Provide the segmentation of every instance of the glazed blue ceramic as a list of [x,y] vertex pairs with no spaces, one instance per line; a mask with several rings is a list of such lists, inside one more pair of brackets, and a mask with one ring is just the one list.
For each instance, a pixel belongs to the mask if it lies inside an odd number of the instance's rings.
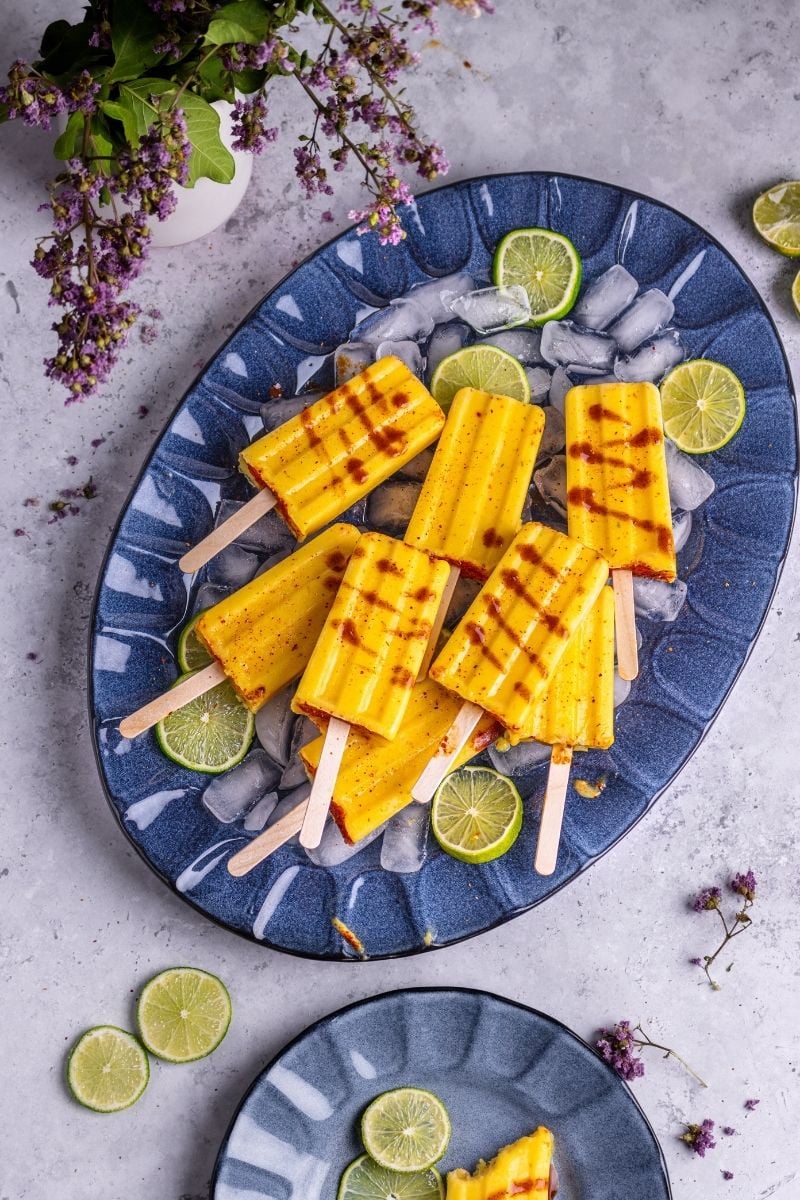
[[[457,183],[418,198],[403,245],[386,249],[350,230],[307,259],[254,310],[190,388],[159,441],[122,515],[102,570],[93,621],[91,711],[99,767],[111,806],[127,835],[157,874],[199,910],[233,930],[279,949],[313,957],[358,959],[359,954],[331,924],[337,916],[355,932],[369,957],[411,953],[471,936],[528,909],[571,880],[626,833],[686,763],[719,709],[753,645],[773,595],[793,520],[797,453],[795,409],[787,363],[773,325],[755,289],[723,248],[694,223],[665,206],[615,187],[571,177],[526,173]],[[200,801],[209,779],[174,766],[159,753],[152,733],[127,743],[118,733],[119,718],[169,687],[176,675],[176,635],[197,604],[219,598],[220,559],[193,580],[180,573],[177,558],[210,530],[218,505],[245,500],[251,493],[237,469],[237,452],[263,429],[259,409],[276,383],[288,397],[308,380],[330,387],[331,353],[362,316],[419,283],[465,268],[478,278],[489,277],[492,250],[506,231],[531,224],[567,233],[581,253],[587,283],[620,259],[644,287],[671,288],[680,280],[674,322],[690,357],[704,355],[730,365],[746,386],[748,414],[730,445],[701,460],[716,482],[714,495],[695,514],[691,537],[679,556],[679,575],[688,584],[688,601],[672,625],[640,620],[642,672],[618,715],[613,749],[580,756],[581,777],[607,780],[604,792],[592,800],[570,793],[557,869],[551,878],[538,877],[531,868],[545,774],[544,764],[508,768],[526,801],[524,830],[510,853],[492,864],[470,867],[443,854],[430,842],[427,860],[415,874],[382,871],[378,842],[333,869],[314,866],[296,844],[287,845],[249,875],[234,880],[224,867],[229,856],[254,836],[257,823],[239,820],[222,825]],[[259,540],[244,538],[224,564],[248,577],[260,560],[294,544],[274,513]],[[349,518],[365,521],[363,502]]]
[[422,989],[389,993],[350,1006],[312,1026],[279,1055],[255,1081],[234,1118],[218,1156],[211,1193],[212,1200],[252,1200],[292,1196],[306,1200],[332,1200],[342,1170],[360,1153],[359,1118],[367,1104],[380,1092],[407,1084],[432,1091],[444,1101],[452,1121],[452,1137],[446,1156],[438,1165],[442,1173],[460,1166],[473,1170],[480,1158],[490,1159],[500,1148],[542,1124],[554,1131],[561,1200],[667,1200],[672,1195],[666,1168],[656,1137],[627,1085],[578,1037],[553,1018],[505,999],[482,992],[456,989]]

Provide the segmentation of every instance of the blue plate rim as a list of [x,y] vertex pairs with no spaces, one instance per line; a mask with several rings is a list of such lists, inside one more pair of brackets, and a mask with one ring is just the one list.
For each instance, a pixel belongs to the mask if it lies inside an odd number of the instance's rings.
[[[337,955],[290,948],[232,927],[176,887],[174,882],[152,863],[134,837],[114,803],[104,774],[96,732],[93,669],[93,650],[99,601],[107,566],[123,520],[165,434],[189,394],[204,376],[210,363],[220,355],[257,311],[304,265],[356,228],[352,223],[312,250],[287,271],[248,311],[231,333],[209,357],[193,378],[166,418],[124,501],[109,537],[98,574],[87,634],[87,705],[91,738],[96,767],[107,804],[123,834],[150,871],[166,885],[174,895],[216,925],[251,943],[256,943],[270,950],[313,961],[361,963],[362,959],[341,952]],[[482,929],[466,933],[448,940],[443,946],[453,946],[490,932],[534,909],[559,893],[612,851],[647,815],[699,750],[718,718],[760,638],[780,584],[797,517],[800,470],[799,465],[794,472],[792,511],[769,599],[760,622],[733,678],[691,751],[638,816],[606,849],[586,862],[560,884],[532,903],[500,916]],[[565,171],[543,170],[519,170],[478,175],[452,181],[416,194],[420,197],[449,189],[496,180],[534,176],[546,178],[556,177],[607,188],[660,207],[693,224],[737,269],[750,286],[773,333],[786,373],[788,388],[794,411],[794,430],[796,442],[800,447],[800,416],[791,365],[775,321],[757,287],[733,254],[699,222],[672,205],[647,194],[620,184]],[[419,945],[403,950],[370,955],[369,962],[408,957],[429,951],[430,947]]]
[[672,1186],[663,1148],[650,1120],[629,1084],[604,1061],[596,1049],[562,1021],[555,1017],[521,1001],[482,989],[459,986],[449,987],[427,985],[423,986],[392,989],[356,1000],[322,1016],[302,1030],[276,1052],[262,1068],[244,1091],[230,1119],[218,1151],[209,1185],[209,1200],[213,1200],[228,1144],[237,1119],[264,1076],[288,1053],[307,1036],[312,1034],[335,1018],[389,998],[420,994],[473,996],[500,1002],[544,1021],[571,1038],[590,1052],[622,1088],[641,1119],[655,1146],[667,1191],[668,1200],[673,1200]]

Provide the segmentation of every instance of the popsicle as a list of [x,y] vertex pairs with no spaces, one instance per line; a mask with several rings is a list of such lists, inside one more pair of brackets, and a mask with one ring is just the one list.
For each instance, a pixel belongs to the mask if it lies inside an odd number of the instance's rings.
[[[419,772],[446,732],[459,708],[459,699],[427,677],[411,689],[407,710],[397,737],[391,742],[374,733],[355,728],[351,730],[332,797],[331,812],[345,840],[353,844],[360,841],[411,802],[411,788]],[[274,827],[265,831],[229,860],[228,869],[234,875],[244,875],[301,830],[306,805],[300,805]],[[501,733],[500,725],[487,714],[479,723],[453,765],[458,767],[490,745]],[[319,766],[324,739],[320,737],[300,749],[307,770],[312,777]],[[316,720],[324,731],[328,722],[317,716]]]
[[484,710],[501,722],[512,745],[529,736],[532,715],[563,654],[569,638],[592,607],[608,577],[608,565],[600,555],[567,536],[538,523],[524,524],[431,667],[431,677],[458,695],[464,703],[442,743],[411,791],[415,801],[428,802]]
[[398,734],[431,634],[449,572],[446,563],[386,535],[372,532],[363,534],[354,549],[337,594],[292,702],[293,711],[328,720],[324,745],[300,839],[307,848],[318,846],[351,725],[391,740]]
[[329,523],[437,439],[444,424],[444,413],[427,390],[399,359],[388,355],[244,449],[239,456],[240,469],[259,491],[242,509],[181,557],[179,564],[184,572],[194,572],[274,506],[299,540]]
[[553,1164],[554,1136],[546,1127],[541,1126],[532,1133],[501,1149],[490,1162],[481,1162],[473,1175],[461,1167],[448,1172],[446,1200],[509,1200],[513,1197],[523,1195],[531,1200],[546,1200],[555,1195],[557,1180]]
[[361,533],[351,524],[337,523],[200,616],[195,630],[216,660],[121,721],[120,731],[124,737],[134,737],[228,677],[245,704],[254,712],[305,668]]
[[652,383],[608,383],[574,387],[565,399],[568,527],[571,535],[604,555],[611,567],[616,603],[617,668],[624,679],[634,679],[639,672],[633,604],[632,575],[640,575],[671,581],[676,578],[676,562],[673,538],[660,399],[657,388]]
[[[451,563],[451,571],[428,651],[432,654],[460,573],[470,578],[485,580],[518,530],[545,423],[543,409],[509,397],[465,387],[456,393],[405,535],[405,541]],[[424,660],[421,670],[425,674],[429,662]]]
[[535,857],[535,869],[541,875],[551,875],[555,869],[565,800],[574,749],[607,749],[614,742],[614,599],[612,589],[604,587],[593,606],[572,637],[543,696],[533,712],[529,731],[532,739],[553,746]]

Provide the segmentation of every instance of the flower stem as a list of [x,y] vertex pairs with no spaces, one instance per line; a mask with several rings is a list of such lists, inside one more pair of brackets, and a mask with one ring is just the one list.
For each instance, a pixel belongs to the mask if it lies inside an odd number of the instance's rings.
[[637,1044],[642,1047],[648,1046],[663,1051],[665,1057],[672,1057],[681,1064],[684,1068],[703,1088],[707,1088],[707,1084],[679,1054],[670,1048],[652,1041],[642,1028],[641,1025],[637,1025],[634,1030],[639,1032],[644,1040],[638,1042]]

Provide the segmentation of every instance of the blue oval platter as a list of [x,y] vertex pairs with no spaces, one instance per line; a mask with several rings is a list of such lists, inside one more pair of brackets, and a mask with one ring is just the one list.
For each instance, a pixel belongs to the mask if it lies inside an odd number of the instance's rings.
[[459,1166],[472,1171],[480,1158],[490,1159],[503,1146],[545,1124],[555,1135],[560,1200],[633,1198],[669,1200],[671,1191],[665,1163],[655,1135],[627,1085],[581,1040],[555,1019],[495,995],[460,989],[412,989],[365,1000],[327,1017],[303,1033],[267,1067],[250,1088],[231,1124],[217,1160],[211,1191],[212,1200],[237,1200],[291,1196],[314,1200],[334,1196],[341,1171],[360,1153],[359,1118],[366,1105],[381,1092],[403,1085],[424,1087],[445,1101],[453,1131],[446,1157],[437,1165],[442,1174]]
[[[685,764],[717,714],[756,639],[775,589],[794,519],[797,461],[796,413],[788,365],[772,321],[754,288],[725,250],[698,226],[667,206],[612,186],[573,177],[524,172],[463,182],[422,195],[410,211],[407,240],[394,249],[349,230],[311,256],[265,298],[191,386],[157,444],[124,510],[101,572],[92,627],[90,703],[98,763],[108,799],[124,831],[156,873],[198,910],[234,931],[274,948],[310,957],[355,960],[423,951],[479,933],[525,911],[573,879],[631,829]],[[533,873],[532,861],[546,772],[546,749],[532,745],[503,753],[494,747],[479,760],[513,777],[525,801],[524,830],[509,854],[488,865],[468,866],[438,851],[420,811],[406,810],[383,835],[353,854],[331,833],[313,862],[296,843],[288,844],[244,878],[229,875],[226,860],[302,796],[305,778],[296,753],[311,731],[288,711],[288,694],[277,696],[257,717],[258,738],[234,776],[211,779],[174,765],[161,754],[151,733],[128,742],[118,734],[119,719],[169,687],[177,675],[176,638],[190,615],[250,579],[266,561],[293,548],[292,537],[273,512],[193,578],[178,568],[180,555],[251,494],[236,465],[239,451],[286,412],[288,396],[333,386],[333,351],[375,323],[374,311],[419,285],[464,271],[480,286],[489,283],[493,250],[506,231],[538,224],[570,236],[583,258],[585,289],[614,263],[622,262],[644,293],[656,288],[670,296],[675,309],[667,339],[685,357],[709,357],[732,367],[745,385],[748,410],[741,430],[723,450],[691,460],[679,455],[671,480],[680,582],[637,593],[641,672],[628,694],[620,681],[615,743],[609,751],[580,754],[574,775],[603,788],[570,789],[556,873],[546,879]],[[345,519],[400,535],[421,483],[411,466],[345,515]],[[558,413],[554,413],[548,459],[538,463],[527,514],[558,525]],[[534,336],[526,369],[534,392],[557,407],[557,379],[536,354]],[[438,311],[433,339],[453,347],[469,332]],[[434,361],[428,328],[406,352]],[[382,319],[402,338],[406,309],[396,305]],[[616,365],[636,369],[636,352]]]

